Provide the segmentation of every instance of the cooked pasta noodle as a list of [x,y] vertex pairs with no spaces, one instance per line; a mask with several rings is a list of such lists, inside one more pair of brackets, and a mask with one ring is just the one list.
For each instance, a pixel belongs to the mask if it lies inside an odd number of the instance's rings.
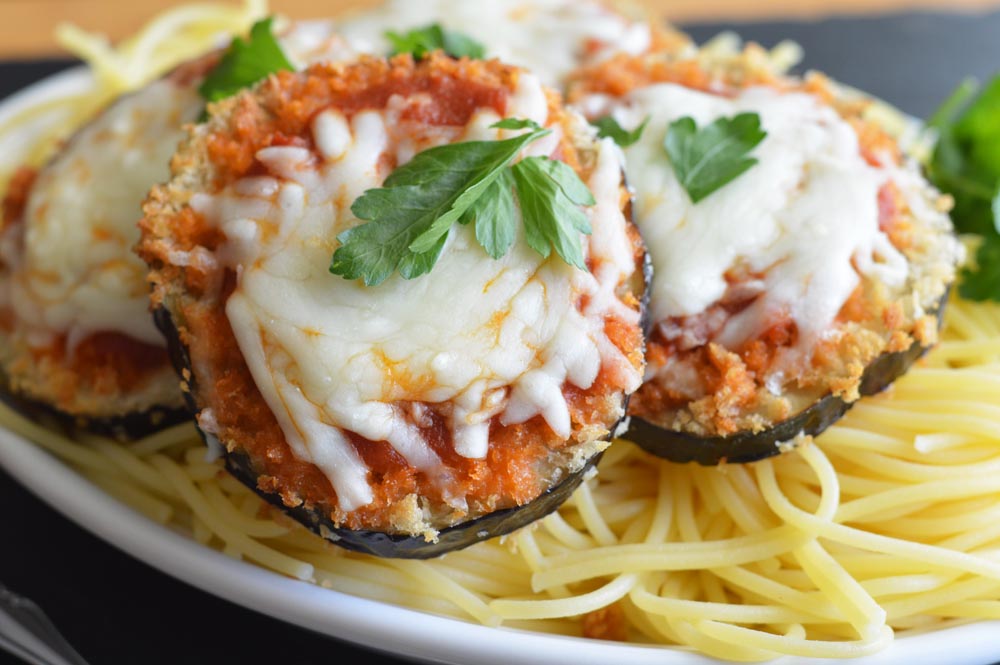
[[119,95],[139,88],[182,62],[225,44],[230,35],[247,31],[252,23],[267,14],[267,0],[244,0],[241,6],[212,3],[183,5],[162,13],[135,35],[115,48],[102,35],[88,33],[75,26],[63,24],[56,29],[57,40],[66,49],[86,62],[94,79],[85,91],[73,91],[27,107],[0,124],[0,137],[7,138],[19,132],[29,134],[35,139],[18,154],[9,150],[0,171],[0,178],[6,181],[11,169],[23,164],[37,166],[45,160],[63,139],[85,122],[100,108]]
[[[951,300],[940,345],[884,394],[863,400],[814,442],[804,440],[796,451],[751,465],[713,468],[673,464],[650,456],[623,440],[613,444],[596,472],[559,511],[514,534],[428,561],[384,560],[345,551],[317,537],[263,501],[224,471],[222,461],[210,459],[192,424],[179,425],[124,446],[92,435],[72,440],[0,406],[0,423],[54,454],[102,489],[151,519],[184,532],[205,545],[288,576],[360,596],[490,625],[692,647],[719,658],[760,661],[782,655],[847,658],[886,648],[897,631],[945,626],[953,620],[1000,619],[1000,334],[1000,305]],[[0,129],[7,134],[44,111],[81,121],[97,106],[215,43],[219,33],[242,30],[266,9],[255,1],[238,8],[199,5],[170,11],[118,50],[73,28],[61,28],[62,42],[89,61],[97,78],[93,93],[63,97],[22,111]],[[47,153],[66,129],[52,126],[21,156],[31,161]]]

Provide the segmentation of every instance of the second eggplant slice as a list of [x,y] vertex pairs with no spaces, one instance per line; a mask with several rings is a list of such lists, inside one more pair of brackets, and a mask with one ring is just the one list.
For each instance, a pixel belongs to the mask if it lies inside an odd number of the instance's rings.
[[[151,187],[169,177],[169,159],[185,135],[183,124],[197,120],[205,107],[197,88],[220,57],[216,51],[183,63],[164,76],[112,101],[75,132],[40,169],[22,168],[7,187],[0,224],[0,399],[25,415],[76,434],[82,430],[130,441],[189,418],[163,338],[150,317],[145,264],[134,254],[142,203]],[[292,24],[277,37],[284,53],[297,67],[338,54],[342,47],[328,20]]]
[[[751,462],[789,449],[801,435],[816,435],[837,420],[857,398],[883,390],[936,341],[939,316],[962,251],[946,214],[948,203],[931,187],[889,134],[867,116],[870,103],[846,94],[819,74],[802,80],[780,75],[758,47],[738,53],[720,53],[717,49],[683,55],[618,56],[574,75],[569,96],[593,122],[608,115],[627,131],[645,127],[637,141],[625,148],[628,180],[635,189],[634,217],[647,243],[655,272],[650,308],[653,324],[648,343],[646,380],[629,405],[634,421],[628,437],[655,454],[677,462]],[[673,123],[687,116],[701,129],[741,114],[756,114],[767,136],[747,155],[756,162],[740,175],[695,203],[682,185],[664,143]]]
[[[351,65],[318,65],[300,74],[283,73],[218,106],[175,155],[172,182],[153,191],[146,205],[139,253],[149,264],[159,325],[168,334],[205,439],[221,442],[231,471],[272,503],[338,545],[383,556],[429,557],[510,531],[551,512],[565,500],[606,447],[626,411],[627,396],[641,384],[643,367],[642,300],[645,290],[645,254],[639,235],[627,218],[628,201],[617,151],[609,141],[597,141],[581,117],[565,111],[533,74],[501,64],[433,56],[417,63],[402,55],[391,61],[367,57]],[[585,209],[594,233],[582,237],[588,270],[573,268],[554,254],[546,260],[528,247],[520,230],[510,253],[493,261],[475,241],[471,226],[456,225],[432,271],[409,281],[395,274],[376,287],[344,279],[327,271],[340,232],[360,223],[350,212],[351,203],[366,190],[380,186],[392,169],[428,147],[471,140],[497,140],[507,131],[488,127],[505,116],[531,119],[553,131],[527,150],[568,163],[589,187],[597,204]]]

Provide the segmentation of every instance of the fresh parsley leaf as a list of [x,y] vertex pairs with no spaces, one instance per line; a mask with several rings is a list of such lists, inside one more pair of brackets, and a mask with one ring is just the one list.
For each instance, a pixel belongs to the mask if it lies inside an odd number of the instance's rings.
[[961,111],[971,100],[979,90],[979,83],[973,78],[965,78],[934,113],[926,123],[928,127],[940,129],[954,122]]
[[990,235],[985,238],[975,254],[975,267],[967,267],[962,270],[959,292],[962,297],[977,301],[1000,300],[1000,235]]
[[956,138],[967,151],[972,162],[994,179],[1000,179],[1000,152],[997,148],[1000,142],[1000,76],[997,76],[984,87],[977,97],[958,119],[953,128]]
[[353,203],[351,209],[355,216],[368,222],[341,233],[337,238],[341,245],[333,255],[330,271],[349,279],[362,278],[367,286],[378,285],[397,269],[406,280],[427,273],[436,262],[451,226],[484,194],[522,148],[550,131],[539,129],[502,141],[473,141],[440,146],[418,153],[411,161],[394,171],[380,188],[368,190]]
[[[590,190],[580,179],[574,170],[563,162],[544,157],[531,157],[532,162],[561,188],[562,192],[572,203],[585,206],[593,206],[596,202]],[[589,224],[587,229],[580,232],[590,233]]]
[[517,223],[513,190],[515,185],[510,169],[504,169],[487,190],[468,210],[460,221],[464,223],[474,222],[475,235],[477,240],[491,258],[499,259],[507,253],[516,239]]
[[[591,228],[588,218],[576,203],[590,205],[595,202],[589,191],[570,168],[561,162],[556,162],[545,157],[528,157],[518,162],[512,167],[528,245],[544,257],[548,257],[552,248],[567,263],[583,270],[587,269],[584,261],[579,234],[591,234]],[[553,164],[558,164],[572,175],[576,183],[568,183],[566,173]]]
[[402,34],[391,31],[386,31],[385,36],[393,46],[392,55],[403,53],[410,53],[417,59],[423,58],[429,53],[435,50],[442,50],[449,55],[455,58],[467,57],[473,59],[481,59],[485,57],[485,47],[479,42],[461,32],[445,30],[441,25],[435,23],[424,27],[412,30]]
[[[429,250],[439,238],[446,235],[451,227],[486,190],[523,147],[544,135],[548,134],[550,130],[536,130],[504,141],[478,141],[442,146],[420,153],[408,164],[394,172],[385,182],[386,186],[392,187],[398,184],[406,184],[429,175],[436,178],[436,184],[459,192],[447,212],[438,215],[408,247],[411,252],[422,253]],[[450,156],[444,160],[437,159],[437,152]],[[397,177],[400,172],[404,174],[405,183]],[[434,157],[427,157],[430,152]]]
[[381,188],[368,190],[352,204],[352,211],[359,219],[370,220],[337,236],[341,245],[334,253],[329,271],[349,279],[362,278],[367,286],[378,285],[397,270],[406,280],[427,273],[438,260],[453,223],[473,224],[476,239],[490,257],[499,259],[509,251],[517,236],[517,207],[521,213],[527,244],[547,258],[553,248],[566,262],[586,270],[579,235],[591,233],[590,221],[580,207],[595,204],[592,193],[568,165],[545,157],[528,157],[510,166],[522,148],[551,132],[530,120],[506,119],[494,124],[493,128],[530,130],[518,136],[500,141],[472,141],[441,146],[424,151],[392,173]]
[[761,128],[759,115],[755,113],[743,113],[730,118],[720,118],[702,129],[697,128],[695,121],[689,117],[683,117],[671,123],[664,141],[664,147],[670,159],[679,181],[691,198],[692,202],[697,203],[736,178],[758,162],[755,158],[746,156],[766,137],[766,132]]
[[596,119],[590,123],[598,129],[598,136],[602,138],[609,137],[618,145],[623,148],[629,147],[639,140],[649,121],[648,115],[640,125],[631,131],[624,130],[614,117],[609,115]]
[[456,58],[467,57],[471,59],[481,59],[485,58],[486,50],[483,44],[463,33],[456,31],[452,31],[444,30],[444,45],[443,50],[448,54]]
[[535,130],[541,130],[542,128],[538,123],[530,119],[512,118],[506,118],[491,125],[491,128],[508,129],[512,129],[512,130],[529,128]]
[[994,165],[995,157],[990,153],[1000,151],[1000,126],[990,122],[989,111],[1000,115],[1000,76],[987,91],[978,96],[979,87],[970,81],[964,81],[934,115],[932,121],[939,134],[937,143],[927,170],[931,179],[942,191],[952,195],[955,201],[952,217],[958,231],[985,235],[997,228],[992,204],[1000,187],[1000,164]]
[[273,73],[293,68],[270,29],[274,18],[270,17],[257,22],[252,26],[248,41],[235,37],[229,48],[199,87],[199,93],[208,103],[221,100],[249,87]]
[[993,199],[991,206],[992,210],[994,227],[998,234],[1000,234],[1000,188],[999,188]]
[[965,297],[977,300],[1000,300],[1000,75],[983,87],[970,80],[963,81],[934,114],[928,124],[938,131],[938,140],[927,168],[930,179],[940,190],[951,195],[955,203],[951,214],[956,231],[977,234],[984,238],[976,256],[976,267],[963,269],[959,292]]
[[[428,272],[437,260],[444,245],[444,235],[429,251],[419,254],[405,250],[421,231],[422,227],[413,225],[405,214],[381,216],[378,223],[363,224],[341,233],[337,238],[341,245],[333,255],[330,272],[351,279],[362,278],[367,286],[373,286],[381,283],[395,270],[408,279]],[[392,195],[386,195],[390,190],[372,190],[364,205],[374,209],[390,209],[398,202],[394,195],[402,193],[398,188]],[[435,205],[433,194],[421,198],[420,188],[402,188],[410,191],[410,204],[418,207],[423,206],[431,207]],[[356,215],[373,214],[360,207]]]

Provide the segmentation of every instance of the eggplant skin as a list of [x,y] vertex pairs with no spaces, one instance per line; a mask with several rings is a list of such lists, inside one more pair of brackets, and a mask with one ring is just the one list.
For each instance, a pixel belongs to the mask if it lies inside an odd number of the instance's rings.
[[[798,435],[818,435],[842,417],[854,404],[830,393],[797,414],[759,432],[745,431],[726,436],[701,437],[690,433],[664,429],[644,419],[633,417],[626,438],[656,456],[678,463],[694,462],[708,466],[729,463],[750,463],[785,452]],[[868,365],[860,380],[859,392],[863,397],[880,393],[907,371],[912,364],[930,349],[915,341],[908,349],[898,352],[883,353]],[[947,296],[946,292],[935,311],[940,326]]]
[[61,432],[72,438],[81,433],[89,433],[108,437],[122,443],[134,441],[174,425],[189,421],[191,417],[189,411],[182,407],[175,408],[155,406],[143,411],[132,412],[109,417],[97,417],[76,415],[65,412],[46,402],[23,395],[11,389],[9,381],[5,375],[0,375],[0,401],[15,411],[29,419]]
[[[240,453],[226,453],[226,464],[228,471],[239,480],[250,487],[267,502],[277,507],[315,533],[346,549],[385,558],[426,559],[437,557],[491,538],[507,534],[527,525],[553,512],[570,497],[583,480],[590,469],[596,465],[603,453],[598,453],[590,458],[581,469],[571,474],[525,505],[500,510],[440,530],[436,541],[430,542],[420,536],[393,535],[371,530],[352,530],[337,526],[320,510],[312,510],[303,506],[293,507],[285,506],[278,495],[258,490],[256,484],[257,475],[248,456]],[[207,442],[215,438],[212,434],[202,433]]]

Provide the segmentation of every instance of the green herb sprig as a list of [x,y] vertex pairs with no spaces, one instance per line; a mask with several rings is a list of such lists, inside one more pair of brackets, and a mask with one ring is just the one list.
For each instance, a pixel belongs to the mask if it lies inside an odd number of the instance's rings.
[[434,50],[442,50],[447,54],[455,58],[467,57],[473,59],[481,59],[485,57],[485,47],[478,41],[460,32],[447,30],[435,23],[424,27],[411,30],[402,34],[392,31],[386,31],[385,36],[392,45],[391,55],[396,55],[402,53],[411,53],[415,59],[421,59]]
[[293,70],[293,66],[282,50],[271,29],[273,16],[254,23],[247,41],[235,37],[218,63],[206,77],[197,90],[207,102],[215,102],[233,95],[274,73]]
[[351,280],[361,278],[367,286],[379,285],[397,270],[405,280],[429,273],[439,258],[452,225],[474,223],[475,237],[490,257],[498,260],[508,252],[516,238],[517,210],[519,206],[527,244],[545,258],[553,250],[569,264],[586,270],[579,235],[591,233],[590,221],[579,206],[594,205],[593,196],[574,171],[564,163],[541,157],[527,157],[510,166],[522,148],[552,132],[529,120],[506,119],[491,126],[503,129],[529,129],[525,134],[499,141],[471,141],[439,146],[421,152],[387,177],[382,187],[365,191],[350,207],[356,218],[369,221],[338,234],[340,245],[333,254],[329,272]]
[[766,132],[761,127],[759,114],[754,113],[742,113],[730,118],[719,118],[706,127],[699,129],[692,117],[683,117],[670,124],[664,142],[664,146],[679,181],[689,195],[693,203],[697,203],[738,177],[757,163],[757,159],[747,155],[766,137]]
[[610,137],[618,145],[624,149],[636,143],[641,137],[649,121],[648,115],[639,126],[630,131],[624,129],[613,116],[608,115],[591,121],[591,124],[598,129],[598,138]]
[[982,240],[972,266],[963,269],[959,291],[962,296],[974,300],[1000,300],[1000,74],[983,87],[972,80],[963,81],[927,123],[938,132],[938,140],[927,168],[929,177],[937,187],[954,198],[955,205],[951,215],[957,231],[980,235]]

